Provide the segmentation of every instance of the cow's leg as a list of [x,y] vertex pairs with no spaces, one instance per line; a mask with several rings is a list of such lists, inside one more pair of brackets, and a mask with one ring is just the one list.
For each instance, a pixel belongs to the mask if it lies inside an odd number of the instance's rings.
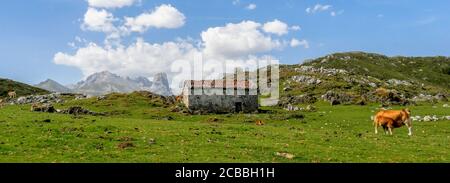
[[411,136],[412,136],[412,128],[411,121],[409,120],[405,122],[405,124],[408,128],[408,135]]
[[391,126],[388,126],[388,130],[390,135],[393,135],[392,128]]
[[374,123],[375,134],[378,134],[378,127],[379,127],[377,123]]
[[383,129],[386,135],[388,134],[387,128],[384,124],[383,126]]

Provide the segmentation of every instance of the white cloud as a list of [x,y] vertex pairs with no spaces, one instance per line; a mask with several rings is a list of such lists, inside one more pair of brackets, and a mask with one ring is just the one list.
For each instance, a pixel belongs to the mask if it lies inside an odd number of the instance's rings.
[[252,3],[250,4],[246,7],[246,9],[251,10],[253,10],[257,8],[257,5]]
[[101,32],[111,32],[115,30],[115,25],[114,27],[113,23],[115,20],[114,16],[109,12],[105,10],[100,10],[93,8],[89,7],[87,11],[84,16],[83,23],[81,27],[83,30],[87,30]]
[[265,23],[263,27],[263,30],[268,33],[271,33],[276,34],[280,36],[284,35],[288,33],[288,25],[285,23],[276,19],[274,21]]
[[121,8],[126,6],[130,6],[134,4],[138,0],[87,0],[90,7],[103,8]]
[[379,14],[378,13],[377,18],[383,18],[384,16],[384,14]]
[[302,40],[300,41],[294,38],[293,38],[290,43],[290,46],[293,47],[303,46],[305,48],[309,48],[309,44],[308,41],[304,40]]
[[290,29],[294,31],[298,31],[301,30],[301,27],[296,25],[294,27],[293,25]]
[[125,20],[126,21],[125,26],[129,31],[138,32],[144,32],[148,29],[152,27],[157,28],[165,28],[172,29],[182,27],[185,23],[186,16],[182,13],[176,9],[176,8],[169,4],[164,4],[155,8],[153,11],[148,13],[144,13],[136,17],[126,17]]
[[240,0],[233,0],[232,3],[233,5],[237,5],[240,4]]
[[223,27],[218,27],[210,28],[200,34],[203,42],[205,54],[209,56],[224,57],[232,58],[238,56],[247,55],[269,51],[276,48],[280,48],[281,44],[279,41],[275,41],[269,36],[264,35],[260,29],[262,24],[251,21],[244,21],[237,24],[230,23]]
[[326,11],[332,8],[332,5],[328,5],[316,4],[316,5],[312,7],[308,7],[306,10],[307,13],[309,14],[313,14],[319,12]]
[[[196,60],[196,58],[202,58],[203,53],[201,49],[194,46],[195,45],[188,41],[179,40],[175,42],[166,42],[159,44],[154,44],[146,42],[139,38],[136,42],[128,46],[122,46],[115,48],[102,47],[94,43],[89,43],[86,47],[80,48],[73,55],[60,52],[54,55],[54,63],[64,65],[76,67],[80,69],[85,77],[97,72],[105,70],[124,76],[137,77],[135,76],[153,77],[154,74],[162,72],[167,73],[170,84],[175,93],[180,92],[180,84],[187,79],[201,79],[197,77],[192,78],[191,65],[198,69],[200,64],[203,64],[204,71],[203,75],[205,79],[212,79],[220,76],[227,71],[232,71],[234,67],[248,68],[253,70],[258,67],[256,61],[258,58],[251,55],[243,55],[230,61],[226,58],[207,58],[203,57],[203,60]],[[201,72],[198,70],[192,70],[195,72]]]
[[151,44],[139,39],[135,42],[127,47],[123,46],[115,48],[109,48],[100,46],[94,43],[90,43],[85,47],[78,49],[76,53],[72,55],[59,52],[54,57],[54,62],[57,64],[72,66],[80,68],[84,75],[87,76],[99,71],[106,70],[122,75],[129,76],[143,76],[150,77],[154,74],[160,72],[170,72],[170,64],[178,60],[192,60],[194,54],[199,52],[193,45],[186,42],[167,42],[160,44]]
[[336,16],[340,15],[344,13],[344,10],[342,10],[337,12],[335,11],[330,12],[330,15],[334,17],[335,16]]
[[286,45],[290,45],[288,41],[273,40],[271,36],[263,32],[261,24],[253,21],[243,21],[239,23],[230,23],[223,26],[209,28],[201,33],[201,40],[183,39],[160,43],[150,43],[140,39],[129,45],[125,45],[119,42],[115,44],[108,44],[108,35],[103,46],[92,42],[88,42],[76,36],[75,41],[83,44],[79,46],[71,43],[77,50],[73,53],[66,53],[60,52],[55,54],[53,62],[57,64],[75,67],[80,69],[85,77],[96,72],[107,70],[120,75],[133,77],[138,76],[151,77],[155,74],[161,72],[167,72],[171,86],[175,93],[179,87],[180,83],[186,79],[192,78],[190,70],[191,66],[199,67],[199,64],[195,58],[199,57],[203,58],[203,67],[208,70],[203,74],[208,78],[214,78],[227,71],[231,71],[235,67],[241,67],[253,69],[257,68],[256,60],[261,58],[255,55],[264,55],[275,49],[280,49]]

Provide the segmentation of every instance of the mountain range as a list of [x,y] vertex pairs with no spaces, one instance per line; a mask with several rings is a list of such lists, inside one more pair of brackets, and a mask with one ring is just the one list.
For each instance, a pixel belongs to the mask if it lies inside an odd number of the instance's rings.
[[153,93],[166,96],[172,95],[167,78],[167,76],[165,73],[161,73],[155,74],[153,82],[148,79],[144,77],[138,77],[134,78],[126,77],[122,77],[107,71],[95,73],[86,78],[86,79],[75,84],[74,85],[64,86],[50,79],[49,79],[34,86],[53,92],[68,93],[80,93],[95,96],[102,95],[115,92],[120,93],[129,93],[135,91],[150,91]]

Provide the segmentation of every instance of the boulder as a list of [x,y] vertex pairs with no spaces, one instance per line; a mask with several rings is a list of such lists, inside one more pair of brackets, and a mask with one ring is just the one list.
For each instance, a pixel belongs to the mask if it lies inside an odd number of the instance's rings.
[[332,91],[328,91],[323,95],[321,96],[324,101],[326,101],[330,102],[331,105],[336,105],[348,103],[352,103],[352,102],[355,98],[355,97],[345,93],[343,93]]
[[52,113],[56,112],[56,110],[53,106],[52,104],[33,104],[31,107],[31,111],[34,112],[45,112]]

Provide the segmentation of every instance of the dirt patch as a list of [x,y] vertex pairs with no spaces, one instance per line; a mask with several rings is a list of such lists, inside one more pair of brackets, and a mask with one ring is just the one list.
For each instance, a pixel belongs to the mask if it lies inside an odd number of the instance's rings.
[[224,120],[219,118],[211,117],[212,118],[209,118],[205,121],[207,122],[216,123],[225,121]]
[[121,137],[117,140],[119,141],[126,142],[134,141],[134,138],[127,136],[123,136],[125,137]]
[[130,142],[121,142],[123,143],[119,143],[117,147],[120,149],[124,149],[131,148],[135,147],[134,143]]

